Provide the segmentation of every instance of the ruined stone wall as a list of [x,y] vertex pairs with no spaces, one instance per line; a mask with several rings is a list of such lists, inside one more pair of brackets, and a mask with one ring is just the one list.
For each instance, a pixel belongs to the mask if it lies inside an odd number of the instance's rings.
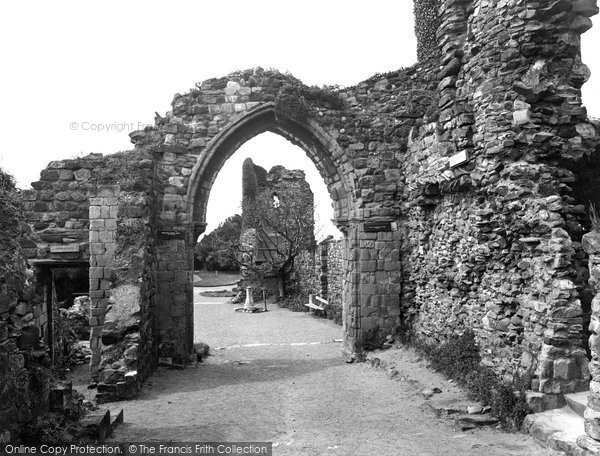
[[42,264],[55,264],[60,262],[83,263],[89,261],[89,216],[90,198],[96,197],[98,187],[104,185],[120,185],[123,190],[150,191],[152,186],[147,179],[152,175],[153,171],[146,166],[151,160],[150,154],[129,151],[107,156],[92,154],[77,158],[50,162],[40,175],[40,180],[32,183],[32,189],[22,191],[23,206],[26,220],[33,230],[32,239],[34,243],[28,244],[24,250],[31,262]]
[[[91,271],[101,270],[106,278],[99,280],[100,288],[105,288],[103,297],[92,300],[93,308],[100,310],[97,331],[100,335],[93,349],[92,369],[99,381],[97,399],[100,403],[120,399],[130,399],[136,396],[141,384],[153,370],[158,360],[155,330],[155,304],[157,267],[155,253],[155,235],[152,229],[153,200],[151,194],[104,187],[99,193],[105,195],[101,203],[110,208],[103,221],[106,230],[99,229],[99,244],[91,243],[91,249],[100,253],[90,257]],[[90,290],[96,285],[90,278]],[[92,205],[89,218],[92,219]],[[92,224],[96,225],[97,220],[92,220]],[[92,199],[91,203],[101,202]],[[90,230],[90,237],[95,236]]]
[[85,261],[89,258],[88,239],[89,220],[88,216],[89,204],[89,191],[93,174],[100,172],[104,162],[100,154],[91,154],[83,158],[51,162],[41,173],[40,180],[32,183],[33,189],[22,191],[26,221],[33,227],[35,245],[28,246],[25,252],[30,259],[38,261]]
[[257,197],[267,186],[267,171],[260,166],[255,165],[252,160],[252,159],[248,158],[243,162],[242,171],[242,193],[241,197],[242,201],[241,205],[242,209],[242,231],[244,231],[250,227],[252,219],[255,215],[252,207],[255,203]]
[[49,389],[52,378],[49,368],[51,362],[49,347],[41,340],[42,300],[38,284],[34,280],[33,271],[28,269],[22,245],[26,248],[33,242],[29,239],[30,229],[23,221],[23,214],[11,178],[0,170],[0,442],[17,441],[19,432],[22,427],[48,411]]
[[[400,214],[400,196],[403,190],[401,178],[401,161],[408,148],[408,138],[412,127],[420,125],[437,100],[436,62],[424,62],[410,68],[372,78],[354,87],[338,91],[306,87],[293,77],[276,72],[258,69],[236,72],[222,78],[204,81],[186,94],[177,94],[172,104],[173,110],[157,118],[156,125],[130,135],[138,150],[160,150],[159,164],[171,186],[168,198],[183,197],[181,205],[163,198],[163,209],[158,218],[158,230],[182,230],[193,243],[204,228],[204,218],[210,189],[223,163],[247,140],[265,131],[278,133],[304,149],[323,177],[333,202],[336,221],[346,235],[344,246],[344,302],[347,306],[347,353],[360,352],[360,337],[365,330],[374,329],[390,334],[399,323],[400,305],[399,251],[400,231],[392,223]],[[185,358],[191,349],[191,327],[190,318],[166,316],[158,321],[165,326],[160,339],[177,347],[177,357]],[[165,315],[176,307],[174,299],[191,303],[191,291],[179,286],[176,294],[160,296]],[[188,262],[187,246],[170,241],[169,250],[178,257],[174,265]],[[186,315],[192,315],[192,310],[187,308]]]
[[116,250],[116,236],[119,186],[101,188],[89,202],[89,218],[90,222],[89,231],[90,264],[89,271],[89,296],[91,301],[90,318],[90,347],[92,351],[90,366],[92,376],[97,378],[101,360],[102,337],[108,301],[110,297],[112,267]]
[[[283,280],[286,294],[292,296],[296,300],[304,300],[308,303],[308,295],[316,292],[314,246],[314,196],[302,170],[289,170],[281,166],[275,166],[268,172],[248,158],[243,162],[242,179],[242,235],[244,249],[251,257],[247,265],[242,265],[241,274],[244,281],[243,286],[250,286],[257,289],[274,284],[274,289],[267,291],[275,294],[279,292],[277,283],[278,279]],[[287,260],[286,255],[282,255],[287,246],[299,251],[288,271],[283,262]],[[248,236],[247,231],[252,231],[257,236]],[[259,269],[262,274],[251,274]],[[296,238],[291,244],[288,238]],[[278,277],[283,270],[284,277]]]
[[[286,287],[286,291],[303,304],[308,303],[309,299],[309,294],[317,295],[319,282],[316,273],[316,265],[315,250],[305,250],[297,257],[294,263],[294,268],[288,280]],[[302,310],[307,310],[307,308],[302,308]]]
[[157,276],[155,301],[156,305],[156,341],[158,345],[159,359],[167,363],[187,363],[191,354],[190,348],[193,344],[193,312],[189,307],[193,302],[193,248],[196,243],[198,231],[193,230],[185,216],[188,206],[187,193],[193,166],[196,162],[196,157],[183,148],[166,146],[157,153],[158,164],[155,191],[155,205],[157,212],[152,228],[156,231],[156,246]]
[[325,317],[332,320],[341,325],[343,309],[342,301],[343,293],[343,281],[346,274],[343,261],[343,241],[329,238],[317,245],[315,251],[305,251],[296,260],[293,280],[295,293],[303,299],[302,304],[308,302],[308,294],[316,295],[328,301],[326,305],[315,301],[316,305],[322,305],[325,310]]
[[588,398],[587,409],[584,414],[585,422],[585,430],[588,435],[596,440],[600,440],[600,285],[600,236],[599,227],[595,225],[594,230],[584,235],[583,240],[584,249],[589,256],[589,270],[590,276],[589,281],[591,285],[594,296],[592,303],[590,329],[591,333],[589,343],[591,353],[589,366],[589,370],[591,375],[590,390],[590,395]]
[[[132,151],[104,157],[96,153],[76,159],[53,162],[41,174],[41,180],[32,184],[33,190],[23,191],[27,207],[26,217],[33,230],[34,248],[27,248],[29,261],[41,267],[48,268],[69,264],[89,269],[89,295],[91,299],[90,344],[92,351],[90,374],[98,383],[98,401],[105,401],[135,397],[140,384],[149,374],[157,362],[154,305],[156,291],[157,265],[155,253],[157,208],[155,204],[155,192],[164,187],[157,177],[158,170],[150,153]],[[70,210],[61,215],[61,209]]]
[[327,300],[328,304],[324,306],[327,318],[334,320],[338,324],[342,324],[342,314],[343,308],[342,304],[344,271],[343,258],[343,244],[341,240],[327,239],[319,243],[317,253],[317,266],[316,270],[321,286],[320,296]]
[[[223,163],[247,140],[265,131],[276,132],[304,149],[321,173],[333,202],[336,222],[342,231],[345,354],[359,353],[362,334],[375,330],[388,334],[402,326],[413,330],[417,336],[437,344],[466,329],[474,329],[484,361],[507,379],[520,372],[533,375],[532,389],[556,394],[582,389],[587,384],[585,330],[587,268],[580,240],[587,221],[582,166],[592,155],[599,138],[581,103],[580,88],[589,75],[580,57],[579,35],[592,26],[589,17],[597,12],[594,0],[526,0],[417,0],[415,4],[420,62],[412,67],[375,76],[352,87],[339,90],[308,88],[291,76],[258,68],[204,81],[185,94],[176,94],[170,112],[156,118],[155,126],[130,134],[136,149],[128,155],[137,164],[136,154],[153,154],[155,174],[154,184],[157,284],[157,337],[160,357],[184,363],[192,352],[192,289],[193,245],[205,226],[206,205],[212,184]],[[28,199],[33,212],[30,221],[39,235],[36,255],[53,254],[85,259],[86,237],[77,238],[75,225],[81,191],[73,162],[52,165]],[[101,168],[81,165],[90,172],[90,183]]]
[[327,313],[328,317],[333,319],[336,323],[341,324],[343,307],[342,303],[344,270],[343,263],[343,245],[341,241],[335,241],[328,244],[327,257],[327,271],[328,276],[327,299],[328,300]]
[[440,40],[443,68],[439,75],[437,113],[412,133],[410,152],[403,164],[405,188],[403,211],[403,315],[419,336],[435,344],[469,327],[475,331],[485,363],[509,379],[516,371],[533,374],[532,389],[550,393],[569,392],[585,388],[588,377],[583,330],[583,310],[580,294],[585,286],[585,267],[580,243],[585,221],[585,201],[577,201],[572,188],[578,176],[570,170],[592,153],[598,138],[581,105],[580,88],[587,78],[587,70],[580,60],[579,35],[591,25],[588,16],[598,11],[592,2],[492,2],[475,1],[469,2],[442,2],[439,35],[446,37],[447,46]]

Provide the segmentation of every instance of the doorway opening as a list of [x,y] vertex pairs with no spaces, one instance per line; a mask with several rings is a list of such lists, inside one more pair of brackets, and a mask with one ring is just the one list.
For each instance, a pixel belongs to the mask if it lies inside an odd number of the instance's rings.
[[[301,317],[309,317],[310,308],[306,304],[321,298],[316,314],[341,324],[342,304],[342,272],[336,269],[331,279],[327,280],[328,268],[341,268],[341,252],[342,234],[333,223],[333,211],[329,192],[317,168],[302,149],[276,134],[266,131],[246,141],[225,163],[214,180],[206,208],[206,230],[195,247],[194,264],[202,269],[194,270],[194,344],[205,343],[212,347],[316,342],[303,339]],[[255,308],[276,313],[272,319],[261,316],[234,315],[234,309],[246,305],[250,293]],[[288,328],[283,336],[272,329],[285,321],[281,316],[290,315],[289,310],[302,312],[288,322],[297,328]],[[237,326],[240,318],[254,320],[236,329],[228,326]],[[327,251],[340,257],[328,262]],[[335,338],[341,341],[341,326]],[[335,290],[329,293],[333,298],[327,301],[328,289]]]

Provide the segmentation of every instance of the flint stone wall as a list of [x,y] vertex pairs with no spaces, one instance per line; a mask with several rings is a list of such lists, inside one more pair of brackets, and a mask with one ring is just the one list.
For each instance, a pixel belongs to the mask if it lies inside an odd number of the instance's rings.
[[343,263],[343,241],[329,238],[318,244],[314,251],[305,251],[297,259],[295,266],[295,272],[293,276],[293,288],[296,292],[300,296],[308,303],[308,294],[317,295],[328,301],[326,305],[315,301],[316,305],[321,305],[325,308],[324,317],[333,320],[338,324],[342,325],[342,309],[343,281],[345,274]]
[[317,294],[324,299],[328,301],[328,304],[324,305],[326,317],[333,320],[338,324],[342,325],[342,311],[343,281],[345,274],[343,263],[343,244],[341,240],[335,240],[330,236],[318,244],[314,257],[314,274],[312,294]]
[[532,388],[546,393],[564,393],[585,389],[588,379],[582,295],[586,286],[586,267],[580,239],[588,222],[583,201],[576,199],[577,163],[588,159],[596,148],[598,135],[582,107],[580,88],[590,74],[580,58],[579,35],[592,25],[588,17],[598,11],[593,1],[464,2],[441,2],[439,37],[444,37],[438,95],[436,113],[413,131],[403,173],[406,191],[403,196],[403,318],[419,337],[436,344],[467,328],[474,329],[485,362],[508,379],[517,373],[533,375]]
[[328,304],[325,306],[327,317],[334,320],[338,324],[342,324],[342,312],[343,308],[342,304],[344,271],[343,264],[343,245],[341,240],[334,240],[326,243],[327,248],[326,265],[327,284],[326,297]]
[[[305,250],[296,258],[293,270],[289,277],[286,289],[295,300],[301,304],[305,304],[309,302],[309,294],[316,294],[318,290],[318,280],[316,272],[316,263],[315,250]],[[307,306],[300,309],[303,310],[308,310]]]

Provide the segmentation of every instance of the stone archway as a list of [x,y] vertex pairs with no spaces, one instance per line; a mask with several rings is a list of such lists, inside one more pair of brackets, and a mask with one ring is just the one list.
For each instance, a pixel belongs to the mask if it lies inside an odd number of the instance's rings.
[[[204,153],[195,164],[190,177],[187,194],[188,222],[193,234],[192,240],[196,240],[206,227],[206,210],[211,189],[217,175],[224,164],[242,144],[264,132],[271,132],[279,135],[301,148],[314,163],[327,186],[330,197],[333,203],[335,223],[345,237],[344,244],[349,245],[347,237],[352,219],[351,211],[354,206],[353,195],[350,189],[353,184],[340,171],[332,157],[341,155],[343,151],[334,139],[315,121],[311,119],[303,120],[278,117],[275,111],[275,103],[268,102],[255,107],[223,129],[208,144]],[[185,343],[191,351],[193,338],[193,296],[188,296],[186,313],[188,333]],[[357,335],[350,331],[348,326],[344,324],[344,351],[351,356],[355,351]],[[345,316],[351,311],[349,305],[351,299],[344,302],[343,311]],[[352,296],[353,291],[347,282],[344,286],[348,296]],[[344,260],[347,264],[347,253]]]
[[[398,327],[400,316],[400,232],[397,227],[399,204],[394,198],[398,190],[399,163],[395,159],[388,139],[382,133],[355,121],[346,95],[304,86],[292,76],[259,68],[231,74],[223,78],[206,80],[184,95],[176,94],[167,117],[157,117],[156,126],[130,135],[137,148],[152,151],[156,164],[158,186],[155,194],[158,210],[153,227],[156,231],[156,284],[155,305],[158,357],[181,363],[186,363],[193,349],[193,246],[205,227],[205,213],[210,190],[219,170],[240,145],[258,134],[269,131],[281,136],[303,149],[315,165],[327,186],[334,208],[335,223],[345,235],[343,260],[345,273],[342,302],[344,339],[343,352],[347,357],[355,357],[361,352],[363,336],[381,338],[381,333],[390,334]],[[295,103],[302,104],[298,112],[287,109]]]
[[[372,347],[401,326],[402,267],[400,259],[403,162],[398,155],[406,150],[408,136],[415,114],[405,123],[399,123],[387,109],[365,110],[377,98],[396,99],[392,92],[401,90],[390,83],[373,80],[346,90],[309,88],[288,74],[256,68],[205,81],[184,95],[175,95],[170,112],[156,116],[155,125],[129,134],[136,149],[107,157],[97,155],[51,163],[33,190],[25,194],[29,208],[34,209],[29,222],[36,223],[36,262],[50,259],[90,261],[89,291],[93,308],[91,320],[92,374],[113,385],[129,381],[127,391],[108,390],[103,400],[127,396],[146,378],[156,364],[187,364],[193,351],[193,248],[200,233],[204,230],[207,199],[218,170],[243,142],[266,131],[276,133],[303,149],[312,160],[326,184],[335,210],[335,221],[345,236],[343,244],[343,290],[337,292],[343,307],[344,355],[354,359],[366,348]],[[103,370],[103,337],[108,307],[127,311],[132,316],[131,335],[127,341],[127,352],[110,344],[110,359],[111,368]],[[302,106],[297,112],[287,109],[297,102]],[[281,95],[299,93],[296,99]],[[125,289],[131,299],[121,299]]]
[[255,136],[268,131],[278,134],[304,150],[314,163],[328,188],[334,207],[335,224],[343,231],[347,228],[353,203],[352,189],[353,184],[338,168],[333,158],[344,153],[337,143],[316,121],[309,119],[304,121],[289,119],[278,119],[275,113],[275,103],[265,103],[253,109],[221,131],[207,146],[204,154],[200,156],[193,169],[188,188],[187,198],[189,222],[193,224],[197,233],[202,234],[205,224],[206,207],[210,190],[219,171],[228,158],[244,143]]

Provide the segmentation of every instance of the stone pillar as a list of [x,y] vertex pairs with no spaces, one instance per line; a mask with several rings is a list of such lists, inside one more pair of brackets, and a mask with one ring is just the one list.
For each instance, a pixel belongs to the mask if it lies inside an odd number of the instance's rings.
[[355,359],[357,355],[357,344],[360,334],[360,307],[358,303],[360,272],[358,269],[358,242],[359,225],[353,224],[344,228],[343,251],[343,258],[342,262],[345,270],[345,275],[343,279],[342,310],[343,341],[341,349],[342,357],[347,361],[351,361]]
[[600,232],[594,231],[583,236],[583,246],[589,257],[589,267],[590,275],[589,282],[593,289],[596,295],[592,302],[592,312],[590,326],[591,335],[589,341],[591,352],[591,360],[589,364],[589,370],[591,375],[590,390],[587,407],[584,414],[585,424],[585,430],[588,436],[596,440],[600,440]]
[[116,234],[118,203],[118,187],[107,187],[99,190],[97,196],[89,199],[89,218],[90,222],[89,231],[90,261],[89,278],[89,296],[91,301],[90,332],[90,346],[92,353],[90,364],[90,371],[92,378],[97,375],[101,360],[102,336],[104,321],[110,290],[110,281],[111,269],[114,259],[116,247]]
[[399,240],[400,232],[395,229],[395,224],[390,221],[375,220],[351,225],[346,238],[346,257],[344,261],[347,273],[344,288],[344,342],[342,350],[344,357],[361,358],[363,350],[377,348],[382,345],[386,335],[393,334],[399,325],[400,307],[400,281]]
[[184,225],[170,225],[167,230],[159,230],[156,250],[158,262],[157,326],[159,333],[159,362],[167,363],[186,364],[193,348],[193,248],[189,239],[192,235],[193,227],[188,227]]

